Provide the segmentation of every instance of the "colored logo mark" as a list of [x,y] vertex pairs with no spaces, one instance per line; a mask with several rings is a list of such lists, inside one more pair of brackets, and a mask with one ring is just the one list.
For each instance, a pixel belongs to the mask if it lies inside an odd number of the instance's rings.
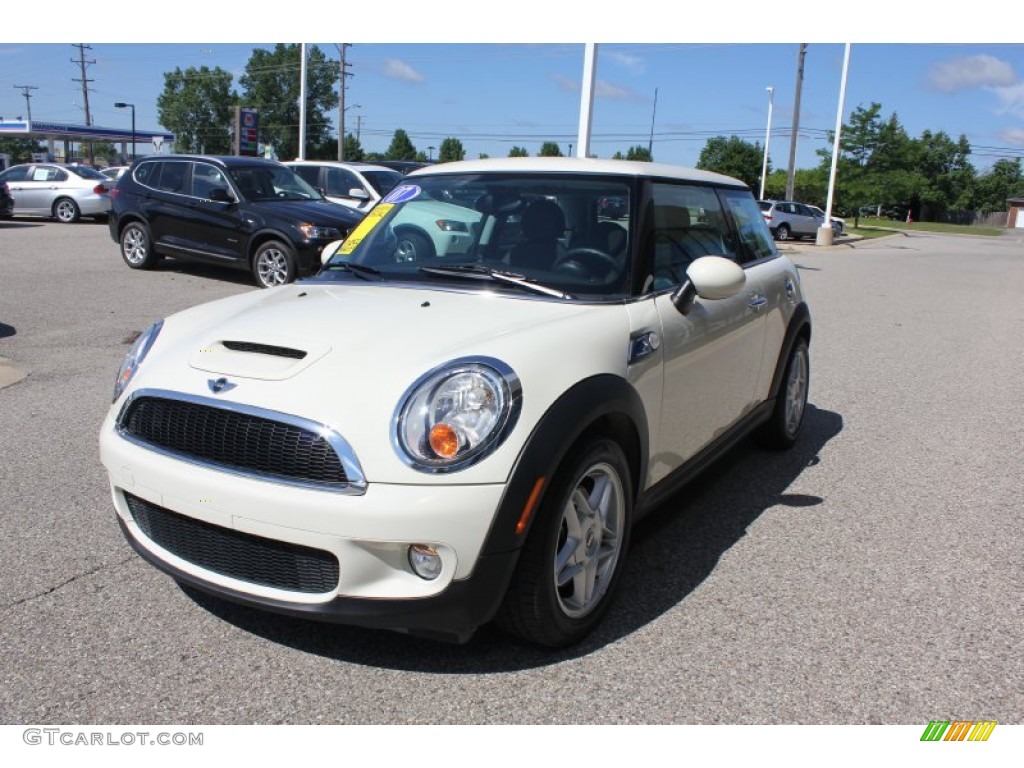
[[921,737],[920,741],[987,741],[997,724],[997,721],[930,721]]

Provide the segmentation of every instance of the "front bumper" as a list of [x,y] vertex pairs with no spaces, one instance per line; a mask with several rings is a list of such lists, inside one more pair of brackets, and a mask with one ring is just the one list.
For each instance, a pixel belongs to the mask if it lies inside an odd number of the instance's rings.
[[[121,438],[109,418],[100,439],[101,457],[108,473],[119,524],[127,539],[144,558],[179,581],[233,601],[289,615],[464,641],[495,614],[511,577],[518,552],[510,551],[482,556],[482,551],[506,485],[394,485],[371,482],[362,495],[301,488],[230,474],[157,453]],[[243,543],[259,540],[274,546],[292,547],[336,560],[337,582],[312,592],[252,580],[236,570],[195,562],[193,545],[182,545],[178,533],[150,538],[128,504],[129,495],[176,519],[200,522],[195,526]],[[441,575],[430,582],[416,575],[407,559],[410,544],[427,544],[438,550],[443,562]],[[255,548],[246,553],[258,559],[262,550]]]

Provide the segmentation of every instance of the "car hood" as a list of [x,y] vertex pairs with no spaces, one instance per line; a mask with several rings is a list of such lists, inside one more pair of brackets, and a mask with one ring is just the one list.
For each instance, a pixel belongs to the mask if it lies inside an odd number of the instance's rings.
[[362,214],[327,201],[311,200],[269,200],[248,203],[252,211],[266,217],[282,218],[294,222],[306,222],[321,226],[327,225],[345,229],[352,227],[364,218]]
[[[405,392],[426,372],[460,357],[499,358],[518,375],[524,392],[520,424],[534,425],[554,400],[575,383],[598,373],[625,375],[629,334],[629,316],[623,305],[594,305],[484,292],[376,285],[324,285],[299,283],[275,289],[245,294],[171,316],[131,388],[170,389],[295,415],[334,427],[353,446],[369,481],[423,482],[424,477],[401,462],[392,445],[392,420]],[[530,429],[522,425],[489,460],[452,476],[435,477],[432,482],[503,482]],[[232,385],[213,395],[213,383],[223,377]]]

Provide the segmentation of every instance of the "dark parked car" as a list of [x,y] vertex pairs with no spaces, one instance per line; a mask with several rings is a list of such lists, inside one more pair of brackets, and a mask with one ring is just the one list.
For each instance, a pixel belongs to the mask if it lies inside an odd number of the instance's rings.
[[194,260],[251,270],[257,284],[263,288],[286,284],[304,275],[320,270],[320,253],[326,244],[346,237],[362,218],[362,214],[331,203],[293,171],[279,162],[249,157],[171,155],[140,159],[120,178],[114,191],[109,223],[111,237],[119,243],[124,261],[134,269],[150,269],[162,256]]
[[12,217],[14,210],[14,200],[10,192],[8,185],[4,182],[0,182],[0,218],[8,218]]
[[372,160],[373,164],[396,170],[404,174],[412,173],[411,172],[428,166],[430,163],[418,161],[396,160]]

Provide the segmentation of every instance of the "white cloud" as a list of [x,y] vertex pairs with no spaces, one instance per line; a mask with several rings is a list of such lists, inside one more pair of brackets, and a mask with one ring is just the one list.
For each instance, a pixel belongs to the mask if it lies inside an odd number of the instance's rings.
[[999,132],[998,137],[1001,141],[1011,146],[1018,147],[1024,147],[1024,129],[1020,128],[1010,128]]
[[[598,79],[595,83],[594,89],[595,97],[604,99],[622,101],[645,101],[643,97],[629,89]],[[551,77],[560,90],[579,93],[582,87],[579,82],[554,73]]]
[[994,88],[989,89],[997,96],[1000,105],[998,111],[999,114],[1010,114],[1016,117],[1024,119],[1024,83],[1018,83],[1011,86]]
[[1010,86],[1017,82],[1017,78],[1010,64],[989,55],[978,55],[967,57],[958,57],[933,64],[928,73],[929,83],[938,90],[951,93],[955,91],[980,87],[992,88]]
[[383,71],[384,75],[393,79],[402,80],[410,82],[421,82],[425,79],[423,75],[415,70],[410,66],[399,60],[395,59],[387,59],[385,63]]
[[619,52],[612,51],[607,53],[602,52],[602,57],[606,56],[608,60],[612,61],[623,68],[631,74],[642,74],[645,70],[645,66],[643,60],[639,57]]

